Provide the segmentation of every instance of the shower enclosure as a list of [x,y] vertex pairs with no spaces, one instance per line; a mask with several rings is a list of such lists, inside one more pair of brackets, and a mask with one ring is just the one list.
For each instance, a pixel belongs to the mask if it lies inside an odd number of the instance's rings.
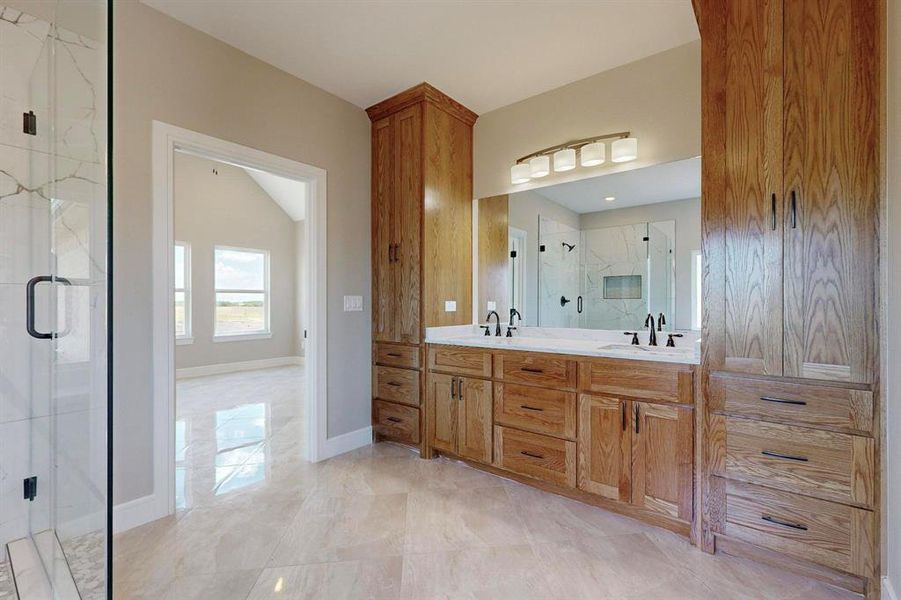
[[108,145],[108,6],[106,0],[81,0],[3,5],[0,0],[0,598],[14,575],[21,597],[108,598],[109,479],[108,432]]

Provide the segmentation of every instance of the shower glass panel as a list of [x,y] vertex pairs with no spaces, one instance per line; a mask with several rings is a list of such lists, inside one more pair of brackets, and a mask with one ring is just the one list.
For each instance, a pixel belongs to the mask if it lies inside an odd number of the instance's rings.
[[107,598],[108,500],[107,407],[107,234],[109,213],[107,187],[107,115],[108,8],[106,0],[65,0],[27,5],[34,15],[4,5],[0,4],[0,285],[0,485],[0,563],[6,562],[6,544],[33,547],[56,598]]
[[538,302],[538,319],[541,327],[552,327],[567,328],[580,327],[579,301],[580,289],[580,269],[582,249],[579,230],[566,224],[547,218],[539,217]]

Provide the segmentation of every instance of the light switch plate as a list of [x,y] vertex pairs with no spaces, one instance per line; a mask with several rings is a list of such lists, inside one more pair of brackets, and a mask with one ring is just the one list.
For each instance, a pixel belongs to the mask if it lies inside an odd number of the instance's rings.
[[446,300],[445,303],[445,312],[456,312],[456,301]]
[[363,300],[362,296],[350,295],[345,295],[343,298],[345,312],[361,312],[363,309]]
[[488,301],[487,304],[487,310],[490,311],[496,311],[497,306],[495,301]]

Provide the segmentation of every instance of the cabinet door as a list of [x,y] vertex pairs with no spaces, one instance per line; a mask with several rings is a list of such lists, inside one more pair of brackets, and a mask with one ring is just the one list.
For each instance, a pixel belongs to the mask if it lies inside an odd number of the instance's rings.
[[396,335],[399,341],[413,343],[420,342],[420,319],[421,299],[420,295],[421,233],[422,206],[423,202],[421,153],[422,141],[422,106],[417,104],[397,113],[394,117],[395,128],[394,231],[394,241],[396,245],[395,284],[397,293],[396,308]]
[[459,403],[456,397],[456,378],[449,375],[429,373],[428,378],[428,392],[427,396],[428,408],[427,416],[429,445],[437,450],[457,454],[457,434],[459,418]]
[[372,128],[372,315],[373,341],[397,341],[395,322],[396,321],[393,223],[394,201],[394,128],[390,116],[373,123]]
[[716,368],[731,371],[775,375],[782,374],[782,138],[782,87],[780,73],[782,62],[782,0],[731,0],[726,3],[725,66],[724,197],[722,205],[724,287],[717,307],[708,313],[713,329],[722,328],[721,352],[714,351]]
[[579,431],[578,486],[582,490],[609,498],[629,502],[631,498],[631,405],[628,401],[613,397],[597,396],[584,394],[579,399]]
[[785,119],[784,132],[786,216],[785,233],[785,376],[863,383],[871,383],[875,367],[875,319],[878,312],[875,299],[876,252],[878,240],[879,132],[880,9],[878,0],[794,0],[785,3]]
[[633,402],[632,466],[632,504],[690,522],[692,513],[693,411],[691,407]]
[[457,394],[461,409],[459,415],[460,420],[458,434],[458,453],[462,457],[489,464],[492,460],[492,433],[493,429],[492,418],[493,405],[492,398],[492,385],[491,381],[459,377],[458,381]]

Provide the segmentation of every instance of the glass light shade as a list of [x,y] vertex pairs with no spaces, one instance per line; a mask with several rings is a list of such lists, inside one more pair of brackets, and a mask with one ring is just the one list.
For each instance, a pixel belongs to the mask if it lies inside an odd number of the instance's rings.
[[530,179],[530,167],[529,163],[517,163],[511,167],[511,184],[518,184],[527,183]]
[[550,171],[550,158],[546,155],[533,157],[529,162],[530,174],[531,178],[539,178],[548,175]]
[[595,142],[583,145],[580,152],[581,154],[581,167],[587,167],[596,166],[604,163],[606,159],[606,145],[602,142]]
[[576,153],[575,149],[568,148],[557,151],[553,154],[554,168],[554,172],[562,172],[574,169],[576,165]]
[[611,145],[611,158],[613,162],[618,163],[630,161],[636,159],[638,155],[638,145],[637,138],[630,137],[616,140]]

